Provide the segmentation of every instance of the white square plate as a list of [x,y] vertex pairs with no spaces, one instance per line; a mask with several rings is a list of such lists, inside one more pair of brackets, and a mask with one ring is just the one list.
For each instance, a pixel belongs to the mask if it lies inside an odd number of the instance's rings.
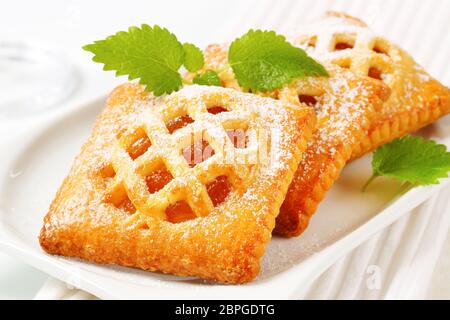
[[[296,298],[301,295],[309,283],[340,257],[378,231],[384,228],[422,202],[450,180],[444,179],[440,185],[416,188],[398,198],[394,197],[400,185],[388,179],[378,178],[365,193],[361,193],[361,187],[371,174],[370,155],[358,160],[345,167],[342,175],[322,203],[306,232],[297,238],[287,239],[276,237],[272,239],[262,260],[262,272],[256,280],[244,285],[221,285],[208,283],[192,278],[183,278],[121,267],[99,265],[48,255],[41,250],[37,239],[44,216],[55,193],[69,169],[81,145],[88,136],[93,123],[104,102],[102,98],[70,111],[51,116],[40,118],[33,126],[26,129],[25,133],[11,139],[12,143],[2,147],[0,161],[0,249],[19,258],[53,276],[102,298],[117,299],[121,298],[142,299],[274,299]],[[422,134],[450,146],[450,119],[448,116],[424,130]]]

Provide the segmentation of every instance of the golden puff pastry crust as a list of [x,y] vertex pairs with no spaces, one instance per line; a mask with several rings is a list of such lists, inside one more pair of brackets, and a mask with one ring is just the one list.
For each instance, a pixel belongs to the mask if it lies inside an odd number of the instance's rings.
[[[124,84],[115,89],[108,99],[105,109],[98,118],[93,131],[55,197],[46,216],[39,240],[43,249],[49,253],[79,258],[98,263],[114,264],[185,276],[193,276],[225,283],[242,283],[252,280],[259,272],[261,257],[270,238],[282,201],[315,125],[315,116],[311,109],[224,88],[189,86],[169,96],[155,98],[138,85]],[[230,132],[240,129],[245,130],[244,145],[238,145]],[[200,158],[192,151],[200,151]]]
[[[282,89],[263,94],[273,98],[313,109],[317,115],[318,123],[315,133],[294,176],[276,222],[275,232],[285,236],[297,236],[307,227],[310,218],[316,210],[318,205],[338,177],[345,164],[350,158],[353,151],[365,137],[365,133],[375,120],[390,92],[389,88],[382,83],[365,76],[358,76],[350,71],[331,64],[325,64],[331,77],[312,77],[299,79]],[[221,70],[219,76],[224,86],[236,89],[240,89],[231,69],[226,67],[227,59],[227,45],[210,45],[205,51],[205,66],[201,72],[208,69]],[[187,78],[192,78],[193,74],[188,74]]]
[[321,61],[332,63],[349,69],[356,74],[371,77],[386,84],[392,91],[390,97],[384,104],[379,114],[379,119],[369,128],[365,137],[353,152],[352,159],[357,158],[398,137],[414,131],[427,125],[450,112],[450,90],[434,79],[403,50],[388,40],[375,34],[363,21],[340,12],[329,12],[324,17],[309,25],[302,26],[300,32],[291,40],[296,44],[306,49],[308,53],[314,56]]

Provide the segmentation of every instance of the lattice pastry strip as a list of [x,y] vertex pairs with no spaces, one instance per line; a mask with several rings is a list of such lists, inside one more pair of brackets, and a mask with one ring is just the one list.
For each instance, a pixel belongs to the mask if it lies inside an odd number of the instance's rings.
[[[318,205],[339,175],[346,162],[350,159],[352,152],[364,138],[364,134],[376,118],[389,94],[389,88],[382,83],[369,78],[360,76],[328,63],[326,67],[330,74],[330,78],[320,78],[314,77],[298,80],[288,86],[265,95],[295,104],[309,107],[314,109],[318,118],[318,127],[297,170],[280,211],[275,229],[277,233],[288,236],[299,235],[306,227],[310,218],[315,211]],[[234,78],[230,68],[226,68],[227,62],[227,46],[211,45],[205,50],[205,64],[204,69],[222,70],[219,75],[223,85],[229,87],[239,89],[238,84]],[[192,78],[193,74],[188,74],[187,78]]]
[[[91,261],[124,265],[182,275],[189,275],[230,283],[240,283],[253,279],[259,271],[259,260],[270,237],[281,203],[315,125],[314,112],[307,108],[222,88],[191,86],[169,96],[156,98],[145,92],[141,86],[129,84],[119,87],[113,92],[88,141],[83,147],[71,171],[53,201],[40,236],[40,244],[49,253],[79,257]],[[197,139],[202,139],[201,152],[204,139],[214,152],[196,162],[188,157]],[[240,128],[248,132],[243,145],[237,145],[228,131]],[[273,132],[275,138],[269,137],[269,147],[263,144],[258,132]],[[260,154],[268,148],[271,161],[259,161]]]
[[[134,131],[143,131],[149,138],[151,145],[146,153],[138,157],[135,165],[131,156],[125,151],[133,142],[128,135],[124,135],[117,144],[117,149],[113,158],[113,166],[118,172],[108,194],[112,194],[122,185],[128,197],[135,208],[141,213],[149,214],[155,217],[166,219],[164,211],[169,204],[184,200],[188,203],[193,212],[198,216],[204,216],[213,210],[214,206],[208,195],[205,185],[208,166],[225,163],[231,163],[232,169],[224,172],[228,174],[232,185],[238,183],[246,185],[249,170],[240,159],[233,163],[229,159],[225,159],[225,155],[235,156],[236,151],[225,130],[223,124],[234,127],[239,127],[250,118],[250,113],[230,111],[215,115],[208,113],[206,105],[190,103],[189,99],[180,105],[179,100],[176,105],[176,109],[184,109],[195,122],[170,134],[162,118],[157,113],[167,115],[167,110],[148,110],[144,116],[145,120],[141,127],[135,128]],[[161,190],[151,195],[148,191],[142,175],[137,174],[136,166],[142,168],[155,169],[161,161],[174,178]],[[193,140],[197,140],[198,138],[206,140],[216,153],[210,158],[191,169],[180,151],[190,146]],[[162,107],[169,110],[173,101],[169,100]],[[203,182],[198,178],[201,174]],[[240,106],[243,111],[246,106]],[[256,150],[248,149],[254,153]]]
[[293,38],[293,42],[305,48],[308,52],[322,61],[330,62],[349,69],[356,74],[371,77],[388,85],[392,93],[380,111],[378,120],[373,123],[361,143],[354,148],[352,158],[356,158],[395,138],[416,130],[432,122],[450,112],[450,90],[434,79],[403,50],[388,40],[375,34],[365,23],[358,19],[339,12],[329,12],[325,17],[310,25],[302,26],[299,33]]

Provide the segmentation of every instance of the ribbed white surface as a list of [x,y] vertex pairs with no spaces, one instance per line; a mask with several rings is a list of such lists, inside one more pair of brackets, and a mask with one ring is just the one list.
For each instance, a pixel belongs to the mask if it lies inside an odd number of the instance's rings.
[[[425,297],[431,276],[440,253],[450,225],[450,203],[449,198],[450,188],[448,187],[428,201],[400,219],[388,228],[382,231],[341,259],[321,276],[311,285],[304,298],[309,299],[421,299]],[[378,286],[373,284],[372,279],[378,281]]]
[[[434,268],[450,226],[450,186],[431,199],[376,235],[341,259],[312,283],[304,298],[309,299],[381,299],[424,298]],[[406,50],[435,77],[448,85],[450,81],[450,69],[448,61],[450,57],[450,21],[450,1],[446,0],[312,0],[299,1],[289,0],[273,1],[269,0],[255,1],[245,1],[243,7],[238,9],[239,14],[227,33],[218,37],[217,41],[228,41],[252,28],[273,29],[283,33],[288,33],[299,28],[301,24],[321,15],[325,10],[334,10],[343,11],[361,18],[367,22],[377,31],[400,45]],[[51,279],[35,297],[41,299],[83,299],[93,297],[76,290],[69,289],[59,281]]]
[[312,0],[254,0],[246,2],[246,6],[231,27],[229,32],[220,36],[220,40],[230,40],[252,28],[260,28],[277,30],[282,33],[290,33],[309,21],[316,18],[328,10],[342,11],[360,17],[379,33],[389,38],[412,54],[417,61],[424,66],[435,77],[448,84],[450,79],[450,70],[447,61],[450,56],[450,33],[446,31],[450,28],[449,18],[450,14],[450,1],[446,0],[327,0]]
[[[450,188],[447,188],[385,230],[376,235],[336,263],[311,285],[304,298],[309,299],[377,299],[424,298],[435,265],[449,229],[450,221],[450,204],[448,200]],[[447,61],[450,56],[450,33],[446,32],[450,26],[448,19],[450,14],[450,1],[444,0],[421,1],[417,0],[372,0],[366,1],[356,0],[299,1],[283,0],[285,1],[253,1],[252,9],[228,38],[236,36],[251,28],[259,28],[274,29],[282,33],[288,33],[300,28],[302,24],[321,15],[326,10],[343,11],[361,18],[379,33],[385,35],[408,51],[434,76],[446,84],[450,84],[450,68]]]

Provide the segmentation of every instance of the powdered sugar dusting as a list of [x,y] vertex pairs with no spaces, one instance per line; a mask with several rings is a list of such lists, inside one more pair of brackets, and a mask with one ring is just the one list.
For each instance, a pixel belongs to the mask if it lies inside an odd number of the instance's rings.
[[[375,34],[366,24],[359,20],[341,13],[332,12],[310,24],[301,26],[289,36],[292,42],[305,50],[318,60],[333,63],[341,66],[344,65],[357,74],[370,75],[369,69],[375,66],[381,73],[381,79],[393,91],[381,110],[378,122],[381,125],[403,113],[414,110],[419,111],[426,109],[428,105],[424,98],[428,94],[425,89],[427,84],[434,81],[421,66],[416,63],[406,52],[388,40]],[[335,44],[338,38],[350,41],[350,48],[343,50],[335,50]],[[315,44],[310,43],[314,37]]]

